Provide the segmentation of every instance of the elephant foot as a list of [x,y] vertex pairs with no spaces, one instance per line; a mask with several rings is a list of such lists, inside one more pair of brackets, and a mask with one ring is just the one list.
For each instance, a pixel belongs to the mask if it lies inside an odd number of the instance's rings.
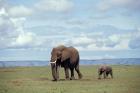
[[79,79],[82,79],[83,75],[81,74],[79,74]]
[[66,80],[70,80],[70,78],[66,78]]
[[57,79],[53,79],[52,81],[57,81]]
[[59,81],[59,79],[54,79],[51,81]]
[[71,77],[70,80],[75,80],[75,77]]

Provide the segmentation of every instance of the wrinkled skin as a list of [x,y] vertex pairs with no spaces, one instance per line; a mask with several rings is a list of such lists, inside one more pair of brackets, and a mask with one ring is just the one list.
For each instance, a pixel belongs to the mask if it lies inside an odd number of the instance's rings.
[[104,65],[105,66],[100,66],[98,69],[98,79],[101,79],[102,73],[105,79],[106,77],[107,79],[108,75],[110,75],[112,79],[113,77],[113,72],[112,67]]
[[[59,79],[59,68],[62,67],[64,68],[65,74],[65,78],[69,80],[70,78],[71,80],[75,79],[74,74],[74,69],[75,69],[78,75],[79,79],[83,78],[82,77],[82,75],[79,69],[79,54],[77,50],[75,48],[71,47],[66,47],[62,45],[63,46],[60,46],[53,48],[51,54],[51,58],[50,62],[52,62],[51,65],[53,80],[54,81],[60,80]],[[71,77],[69,77],[69,69],[71,72]],[[57,63],[52,63],[55,62]]]

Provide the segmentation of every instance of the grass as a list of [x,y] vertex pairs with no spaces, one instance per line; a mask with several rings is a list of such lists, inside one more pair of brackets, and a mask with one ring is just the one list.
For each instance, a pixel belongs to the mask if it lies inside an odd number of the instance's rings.
[[[114,79],[104,79],[98,80],[97,77],[97,66],[81,66],[81,71],[84,77],[80,80],[64,80],[64,72],[62,68],[60,71],[60,76],[61,80],[57,82],[55,82],[51,81],[52,77],[51,74],[51,70],[50,66],[46,67],[24,67],[4,68],[0,68],[0,93],[140,93],[140,65],[136,66],[137,65],[132,65],[128,66],[124,65],[113,65],[114,75]],[[76,78],[77,78],[77,74],[75,73]]]

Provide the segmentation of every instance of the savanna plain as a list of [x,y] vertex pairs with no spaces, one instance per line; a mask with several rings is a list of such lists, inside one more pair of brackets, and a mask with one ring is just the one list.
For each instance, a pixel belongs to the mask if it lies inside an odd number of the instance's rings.
[[112,65],[114,77],[113,79],[110,78],[98,80],[98,75],[97,70],[98,66],[96,65],[92,65],[90,66],[80,66],[80,69],[83,75],[83,78],[80,80],[77,79],[77,75],[76,71],[75,74],[76,80],[65,80],[64,71],[62,67],[60,70],[60,81],[55,82],[51,81],[52,79],[51,72],[51,68],[50,66],[38,67],[16,67],[0,68],[0,93],[140,93],[140,65]]

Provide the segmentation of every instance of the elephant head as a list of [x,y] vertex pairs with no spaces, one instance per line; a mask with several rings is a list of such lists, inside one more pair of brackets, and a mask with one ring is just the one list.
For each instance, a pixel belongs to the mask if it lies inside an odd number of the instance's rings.
[[51,63],[55,63],[62,58],[62,53],[63,51],[66,47],[62,45],[58,47],[52,49],[51,56],[50,64]]

